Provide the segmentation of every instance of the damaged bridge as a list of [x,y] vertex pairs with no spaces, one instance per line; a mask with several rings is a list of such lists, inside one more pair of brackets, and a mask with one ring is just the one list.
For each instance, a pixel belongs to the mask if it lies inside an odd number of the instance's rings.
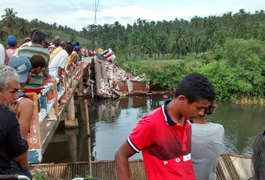
[[95,56],[93,61],[92,64],[94,65],[95,85],[95,92],[96,92],[95,96],[102,98],[114,98],[122,96],[135,95],[146,95],[148,94],[150,89],[148,79],[147,81],[145,77],[135,76],[122,70],[117,64],[106,61],[100,59]]

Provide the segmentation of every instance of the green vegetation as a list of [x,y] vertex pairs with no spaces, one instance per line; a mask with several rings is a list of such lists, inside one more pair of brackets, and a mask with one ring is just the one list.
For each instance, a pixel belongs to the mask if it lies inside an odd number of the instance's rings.
[[214,84],[218,97],[217,97],[219,101],[230,101],[245,104],[264,104],[265,63],[265,42],[252,39],[247,40],[241,39],[233,39],[225,42],[224,45],[205,53],[198,57],[194,53],[192,61],[192,54],[185,59],[177,60],[151,60],[128,62],[123,62],[122,66],[137,74],[141,74],[145,73],[152,82],[160,84],[161,86],[173,88],[184,75],[190,72],[198,72],[207,76]]
[[47,35],[48,39],[47,38],[48,42],[51,42],[54,38],[55,36],[59,36],[63,39],[67,41],[77,41],[86,46],[91,46],[91,41],[81,36],[80,32],[77,31],[70,28],[66,26],[57,25],[56,23],[50,24],[44,22],[37,19],[33,19],[33,20],[29,22],[28,20],[21,18],[17,17],[17,12],[16,12],[11,8],[7,8],[4,10],[6,14],[2,15],[2,19],[0,22],[0,42],[5,46],[7,46],[6,41],[8,35],[12,34],[16,36],[19,44],[23,43],[25,37],[29,37],[32,30],[37,29],[44,31]]
[[21,40],[30,33],[30,31],[37,28],[42,30],[47,33],[49,40],[51,40],[57,35],[67,40],[76,40],[90,48],[95,49],[100,47],[103,49],[110,48],[115,52],[119,64],[122,68],[132,71],[137,74],[144,74],[154,83],[158,83],[161,87],[173,88],[183,76],[190,72],[199,72],[206,75],[213,83],[216,89],[219,101],[230,101],[240,103],[247,103],[264,104],[265,64],[265,14],[263,10],[257,11],[253,14],[248,13],[241,9],[237,13],[233,14],[229,12],[220,16],[211,16],[203,18],[195,16],[189,21],[181,19],[176,19],[172,21],[148,21],[139,19],[132,25],[123,26],[117,22],[113,24],[97,25],[87,25],[79,32],[68,27],[55,24],[48,24],[36,19],[29,22],[27,20],[16,17],[17,13],[12,9],[7,8],[0,22],[0,40],[4,43],[8,34],[14,34]]

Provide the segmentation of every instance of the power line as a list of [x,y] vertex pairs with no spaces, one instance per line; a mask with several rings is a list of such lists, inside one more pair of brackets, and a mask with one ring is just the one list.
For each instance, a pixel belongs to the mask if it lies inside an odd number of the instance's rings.
[[94,22],[95,26],[97,23],[97,13],[99,5],[99,0],[95,0],[95,9]]

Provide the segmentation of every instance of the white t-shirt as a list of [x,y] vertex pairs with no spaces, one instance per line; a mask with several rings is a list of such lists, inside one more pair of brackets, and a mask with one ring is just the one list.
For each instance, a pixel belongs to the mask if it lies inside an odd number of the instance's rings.
[[216,168],[218,161],[219,156],[222,149],[223,140],[224,136],[224,129],[222,125],[221,124],[213,123],[210,122],[206,124],[199,124],[193,123],[192,126],[192,144],[191,155],[194,168],[197,180],[216,180]]
[[4,47],[0,42],[0,64],[2,64],[3,65],[5,61],[5,51]]
[[55,56],[51,62],[48,67],[49,67],[49,74],[52,76],[57,78],[58,76],[58,68],[60,67],[64,69],[68,56],[68,53],[64,50],[61,51]]

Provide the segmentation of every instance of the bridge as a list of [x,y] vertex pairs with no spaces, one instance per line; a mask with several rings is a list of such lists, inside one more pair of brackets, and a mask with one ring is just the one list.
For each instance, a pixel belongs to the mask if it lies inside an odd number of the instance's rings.
[[78,126],[78,122],[75,117],[74,102],[74,93],[81,96],[83,92],[83,83],[84,79],[88,78],[89,74],[89,66],[92,58],[88,57],[77,63],[77,65],[70,68],[64,76],[63,80],[56,79],[52,79],[51,81],[41,88],[35,89],[25,89],[26,95],[33,101],[34,105],[34,110],[30,126],[30,131],[27,138],[29,146],[29,154],[28,159],[30,163],[40,163],[42,160],[42,156],[55,132],[57,128],[60,121],[64,121],[66,128],[74,128]]

